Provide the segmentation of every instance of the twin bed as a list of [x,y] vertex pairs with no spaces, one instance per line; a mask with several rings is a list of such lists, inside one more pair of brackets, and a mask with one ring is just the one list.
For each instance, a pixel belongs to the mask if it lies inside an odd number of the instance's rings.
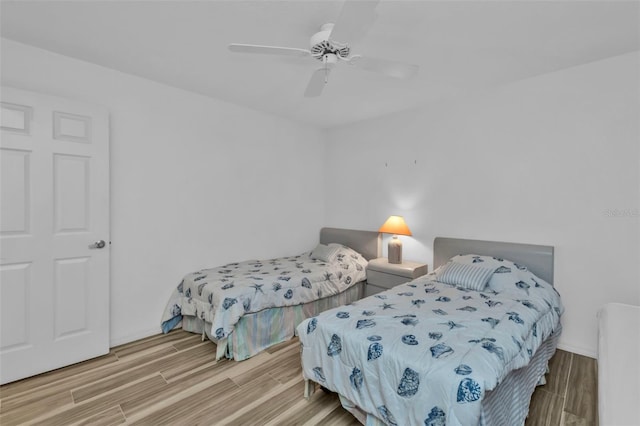
[[183,329],[205,335],[218,344],[218,355],[243,360],[271,346],[299,334],[306,397],[315,389],[314,382],[338,394],[344,407],[363,423],[396,425],[411,424],[439,425],[502,424],[524,424],[533,388],[544,379],[548,361],[554,353],[561,330],[562,303],[553,286],[553,247],[471,240],[437,238],[434,243],[434,272],[379,294],[362,299],[366,261],[380,256],[380,235],[374,232],[324,228],[321,232],[320,245],[310,252],[291,257],[233,264],[189,274],[174,292],[163,318],[163,328],[166,332],[181,323]]
[[269,347],[292,338],[297,325],[305,319],[331,308],[351,303],[363,297],[367,261],[381,255],[380,235],[376,232],[331,228],[322,228],[320,232],[320,244],[312,250],[293,256],[264,260],[252,260],[224,265],[187,274],[172,294],[162,318],[162,328],[165,333],[180,325],[186,331],[201,334],[217,344],[216,360],[225,357],[241,361],[249,358]]
[[373,296],[322,313],[303,322],[297,329],[302,347],[303,375],[307,381],[306,395],[314,388],[311,381],[339,394],[343,406],[363,423],[397,425],[420,424],[429,425],[524,424],[531,395],[545,373],[548,361],[554,353],[561,330],[560,317],[563,308],[558,294],[553,288],[553,247],[454,239],[437,238],[434,245],[436,271],[428,275]]

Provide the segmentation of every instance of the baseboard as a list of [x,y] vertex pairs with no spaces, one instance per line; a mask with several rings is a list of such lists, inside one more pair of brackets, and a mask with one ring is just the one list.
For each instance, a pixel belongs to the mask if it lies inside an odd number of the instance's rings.
[[562,350],[576,354],[592,358],[597,360],[597,352],[580,347],[573,346],[569,344],[563,343],[559,343],[557,347]]
[[118,346],[138,340],[151,336],[163,333],[160,327],[154,327],[153,329],[143,330],[130,335],[119,337],[115,337],[110,340],[110,348]]

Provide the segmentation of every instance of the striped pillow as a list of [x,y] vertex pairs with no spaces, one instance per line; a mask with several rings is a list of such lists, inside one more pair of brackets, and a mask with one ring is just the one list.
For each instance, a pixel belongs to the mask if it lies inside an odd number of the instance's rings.
[[320,260],[326,262],[333,262],[336,256],[342,247],[340,246],[330,246],[322,244],[318,244],[310,253],[311,259]]
[[438,269],[436,273],[436,280],[443,283],[461,286],[470,290],[483,291],[487,283],[495,271],[495,268],[488,268],[484,266],[480,266],[471,264],[464,264],[455,262],[451,262]]

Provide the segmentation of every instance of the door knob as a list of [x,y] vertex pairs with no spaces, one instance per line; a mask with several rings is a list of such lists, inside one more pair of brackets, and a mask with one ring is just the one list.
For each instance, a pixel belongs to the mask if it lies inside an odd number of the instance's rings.
[[101,249],[105,247],[106,246],[106,242],[103,240],[99,240],[90,245],[89,246],[90,249]]

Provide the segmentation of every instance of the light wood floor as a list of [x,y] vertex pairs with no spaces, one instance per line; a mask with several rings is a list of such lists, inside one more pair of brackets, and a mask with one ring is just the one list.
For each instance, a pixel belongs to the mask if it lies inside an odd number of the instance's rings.
[[[0,387],[0,423],[4,426],[23,424],[54,425],[110,425],[123,424],[140,425],[181,424],[196,425],[223,424],[246,425],[359,425],[357,421],[341,407],[335,395],[317,390],[308,402],[303,397],[303,381],[301,375],[299,348],[297,338],[276,346],[246,361],[213,361],[215,346],[210,342],[201,342],[199,336],[178,330],[165,335],[155,336],[114,348],[105,356]],[[547,384],[537,389],[533,397],[527,426],[542,425],[596,425],[596,362],[592,359],[559,350],[551,361]]]

